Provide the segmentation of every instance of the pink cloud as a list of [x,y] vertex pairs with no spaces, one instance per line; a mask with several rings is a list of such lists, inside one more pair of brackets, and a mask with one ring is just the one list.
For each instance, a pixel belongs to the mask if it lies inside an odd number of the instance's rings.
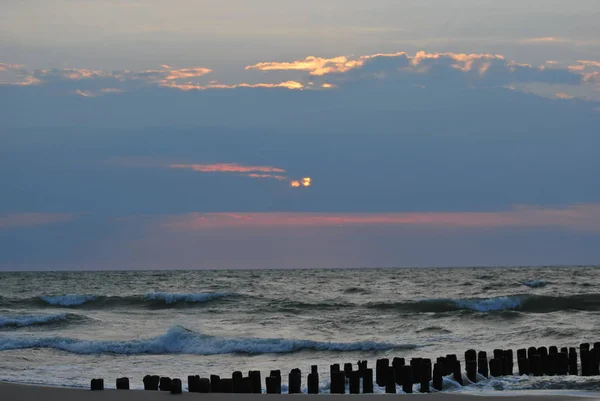
[[215,164],[172,164],[167,167],[179,169],[189,169],[198,172],[209,173],[213,172],[230,173],[285,173],[286,171],[280,168],[269,166],[245,166],[235,163],[217,163]]
[[0,229],[14,228],[19,227],[26,227],[68,222],[73,220],[75,216],[72,214],[59,214],[37,213],[19,213],[17,214],[11,214],[0,216]]
[[160,224],[165,228],[174,231],[192,231],[217,228],[268,227],[317,227],[340,226],[425,226],[443,228],[462,228],[467,229],[521,227],[600,231],[600,204],[588,204],[586,205],[575,205],[563,208],[544,208],[520,206],[507,211],[489,212],[434,212],[364,213],[305,213],[299,212],[267,213],[193,213],[165,217]]

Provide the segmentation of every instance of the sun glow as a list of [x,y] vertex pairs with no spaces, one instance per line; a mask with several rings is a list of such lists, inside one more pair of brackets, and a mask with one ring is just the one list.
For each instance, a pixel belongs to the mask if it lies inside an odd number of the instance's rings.
[[310,177],[304,177],[302,180],[302,184],[304,187],[308,187],[310,186],[312,181]]
[[296,188],[301,186],[301,185],[300,181],[294,180],[295,181],[291,181],[290,184],[291,186]]

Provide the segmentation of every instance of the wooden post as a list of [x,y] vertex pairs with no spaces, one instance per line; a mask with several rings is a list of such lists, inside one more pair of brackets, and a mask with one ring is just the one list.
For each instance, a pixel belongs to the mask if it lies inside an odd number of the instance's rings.
[[568,354],[564,352],[561,351],[561,352],[557,354],[556,365],[556,367],[555,374],[563,376],[568,374]]
[[503,355],[507,364],[506,368],[503,367],[503,371],[506,372],[505,375],[513,375],[514,367],[514,357],[513,350],[511,349],[507,349],[506,351],[505,349]]
[[90,384],[90,390],[95,391],[99,391],[104,390],[104,381],[102,378],[98,378],[96,379],[91,379]]
[[349,378],[351,373],[353,370],[353,364],[351,363],[345,363],[344,366],[344,372],[347,379]]
[[462,374],[461,369],[461,365],[460,361],[456,361],[454,368],[453,376],[455,381],[459,383],[459,385],[463,386]]
[[311,365],[311,373],[316,374],[318,374],[318,366],[316,365]]
[[121,377],[123,378],[117,378],[116,381],[116,389],[119,390],[129,390],[130,388],[129,378],[125,377]]
[[198,383],[197,392],[200,393],[210,393],[211,391],[211,383],[209,378],[199,378]]
[[476,361],[477,359],[477,354],[476,350],[472,349],[468,349],[470,350],[465,351],[465,362],[470,361]]
[[433,377],[432,384],[433,388],[439,391],[442,391],[443,383],[443,376],[445,372],[445,368],[443,364],[438,362],[434,364],[433,373]]
[[519,375],[528,375],[530,372],[529,360],[526,358],[519,358],[518,361],[518,365]]
[[301,378],[302,378],[300,369],[296,368],[290,372],[289,376],[288,393],[291,394],[300,394],[301,392]]
[[192,393],[196,393],[199,392],[199,381],[200,379],[199,375],[188,375],[188,392]]
[[395,370],[393,366],[388,366],[388,372],[386,378],[387,380],[385,388],[385,392],[389,394],[395,394],[396,392],[396,387]]
[[160,377],[159,384],[159,390],[162,391],[170,391],[171,389],[171,378],[167,377]]
[[172,380],[171,378],[170,389],[170,393],[173,394],[181,394],[182,392],[182,383],[180,379],[178,378],[173,378]]
[[157,391],[159,390],[159,383],[160,377],[156,375],[147,375],[143,377],[144,390]]
[[265,378],[265,381],[267,394],[281,394],[281,377],[276,375],[274,376],[272,375]]
[[535,376],[542,376],[543,374],[542,356],[539,354],[533,354],[529,360],[530,367],[531,373]]
[[262,384],[261,375],[260,371],[249,371],[248,376],[250,378],[252,390],[252,393],[261,394],[262,392]]
[[557,346],[551,346],[547,349],[549,350],[549,355],[558,354],[558,350]]
[[501,377],[502,375],[502,360],[498,358],[494,358],[489,361],[490,375],[494,377]]
[[403,366],[401,370],[402,374],[402,388],[403,392],[409,394],[413,392],[414,376],[414,371],[413,366],[409,365],[405,365],[407,366]]
[[449,354],[445,356],[446,368],[446,375],[449,375],[454,373],[456,363],[458,362],[457,355],[455,354]]
[[251,394],[253,393],[253,389],[252,382],[250,377],[246,376],[247,377],[243,377],[242,384],[242,392],[246,394]]
[[557,354],[555,353],[550,353],[546,358],[546,363],[544,367],[544,371],[545,375],[552,376],[556,375],[555,374],[557,358]]
[[410,365],[413,369],[413,384],[421,383],[421,376],[422,362],[422,358],[412,358],[410,362]]
[[591,374],[590,369],[591,365],[590,354],[589,348],[580,348],[581,371],[581,376],[590,376]]
[[307,380],[308,394],[318,394],[319,392],[319,379],[318,374],[314,368],[313,370],[311,366],[311,372],[308,376]]
[[228,394],[233,393],[233,380],[230,378],[221,378],[220,381],[220,393],[226,393]]
[[331,373],[331,382],[330,393],[333,394],[345,394],[345,376],[344,372],[339,371],[335,371]]
[[488,378],[489,374],[488,364],[487,357],[487,353],[484,351],[480,351],[478,354],[478,373],[487,378]]
[[360,394],[360,372],[358,371],[351,371],[349,377],[349,393],[352,394]]
[[430,380],[432,379],[432,375],[431,368],[432,370],[431,359],[422,359],[421,369],[420,392],[423,393],[430,393]]
[[568,371],[569,375],[578,375],[578,360],[577,351],[575,347],[570,347],[572,348],[569,348],[568,360],[568,364],[569,368]]
[[360,373],[360,377],[364,377],[364,372],[367,368],[367,361],[365,360],[361,361],[358,361],[358,370]]
[[210,392],[213,393],[217,393],[221,392],[221,389],[220,376],[216,375],[211,375],[210,378]]
[[365,368],[363,372],[363,394],[369,394],[373,393],[373,369],[371,368]]
[[401,385],[402,385],[402,368],[405,364],[405,359],[396,357],[392,359],[392,367],[394,368],[394,372],[396,384]]
[[466,375],[470,382],[475,383],[477,382],[477,362],[474,360],[468,360],[465,365]]
[[594,346],[591,350],[591,375],[596,376],[600,375],[600,343],[594,343]]
[[241,371],[234,371],[232,374],[232,379],[233,393],[243,393],[244,391],[243,375]]
[[545,373],[547,369],[548,357],[548,352],[547,347],[541,346],[543,347],[538,347],[538,353],[541,357],[542,374],[544,374]]
[[381,359],[378,359],[376,363],[376,382],[379,387],[385,387],[387,382],[387,378],[389,367],[389,359],[385,358]]

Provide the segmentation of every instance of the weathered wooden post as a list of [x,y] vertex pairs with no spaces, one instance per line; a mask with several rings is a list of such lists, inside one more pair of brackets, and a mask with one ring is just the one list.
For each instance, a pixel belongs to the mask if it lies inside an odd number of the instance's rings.
[[367,364],[368,362],[365,360],[361,361],[358,361],[358,370],[360,373],[360,377],[364,377],[364,372],[367,368],[368,367]]
[[171,378],[167,377],[160,377],[159,382],[159,390],[162,391],[170,391],[171,389]]
[[251,382],[252,392],[258,394],[262,393],[262,387],[261,383],[262,383],[260,371],[249,371],[248,376],[249,377]]
[[595,376],[600,375],[600,343],[594,343],[594,347],[590,350],[591,356],[591,375]]
[[403,358],[394,357],[392,361],[392,366],[394,370],[394,373],[396,384],[401,385],[402,385],[402,368],[405,364],[405,359]]
[[246,394],[252,394],[253,392],[252,382],[250,377],[248,376],[244,377],[243,376],[242,385],[242,392]]
[[363,372],[363,394],[369,394],[373,393],[373,369],[371,368],[365,368]]
[[116,389],[119,390],[129,390],[130,388],[129,378],[125,377],[121,377],[123,378],[117,378],[116,381]]
[[345,363],[344,366],[344,372],[347,380],[349,378],[351,373],[353,370],[353,364],[351,363]]
[[439,391],[442,391],[443,383],[443,377],[445,372],[445,368],[443,364],[439,362],[438,362],[434,364],[433,371],[433,377],[432,384],[433,388]]
[[265,378],[265,382],[267,394],[281,394],[281,377],[276,375],[271,375]]
[[445,356],[446,370],[446,375],[448,375],[453,374],[455,370],[455,366],[458,361],[457,355],[455,354],[449,354]]
[[503,362],[506,362],[507,365],[505,369],[503,365],[503,373],[506,375],[513,375],[514,369],[514,357],[513,350],[511,349],[506,349],[508,350],[504,350],[503,357],[504,357]]
[[319,392],[319,378],[318,373],[316,367],[316,365],[312,365],[314,366],[311,366],[311,372],[308,376],[307,381],[308,393],[311,394],[318,394]]
[[581,376],[590,376],[591,374],[590,370],[591,366],[591,357],[590,353],[589,348],[580,348],[581,371]]
[[490,375],[494,377],[501,377],[502,375],[502,360],[498,358],[494,358],[489,361],[489,365]]
[[557,358],[557,354],[555,353],[548,353],[550,354],[546,357],[545,372],[544,370],[545,375],[552,376],[556,375],[555,374]]
[[530,357],[529,361],[531,373],[535,376],[542,376],[543,374],[542,356],[539,354],[534,354]]
[[410,365],[413,369],[413,384],[421,383],[421,376],[422,362],[422,358],[412,358],[410,362]]
[[302,378],[300,369],[296,368],[290,372],[289,377],[289,383],[288,387],[289,391],[288,390],[289,394],[297,394],[301,393],[301,378]]
[[469,381],[473,383],[477,383],[477,362],[474,360],[468,360],[465,365],[466,374]]
[[396,392],[396,387],[395,368],[392,366],[388,366],[388,371],[386,377],[387,380],[385,388],[385,392],[389,394],[395,394]]
[[453,375],[455,381],[461,386],[463,386],[462,374],[461,369],[461,365],[460,361],[456,361],[454,366],[454,370]]
[[546,373],[547,368],[548,358],[548,351],[547,347],[543,346],[542,347],[538,347],[538,353],[541,357],[542,369],[542,375]]
[[243,375],[241,371],[234,371],[232,374],[232,379],[233,393],[243,393],[244,391]]
[[464,352],[466,353],[464,354],[465,358],[465,362],[470,361],[476,361],[477,359],[477,354],[476,350],[472,349],[470,349]]
[[569,352],[567,347],[562,347],[560,350],[560,352],[564,352],[564,353],[568,354],[568,352]]
[[568,374],[568,354],[564,352],[561,351],[561,352],[557,354],[556,365],[556,374],[559,375],[563,376]]
[[549,355],[558,354],[558,350],[557,346],[551,346],[548,348],[549,354]]
[[413,392],[414,376],[414,371],[413,366],[409,365],[404,365],[406,366],[402,366],[401,373],[402,371],[402,388],[403,392],[409,394]]
[[90,384],[90,390],[95,391],[99,391],[104,390],[104,380],[101,378],[97,378],[95,379],[91,379]]
[[518,349],[517,352],[517,358],[519,374],[520,376],[529,374],[529,362],[527,358],[527,349],[523,348],[524,349]]
[[488,364],[487,357],[487,353],[484,351],[480,351],[478,354],[478,373],[487,378],[488,378],[489,374]]
[[172,378],[170,382],[170,393],[173,394],[181,394],[182,392],[182,383],[180,379],[178,378]]
[[568,364],[569,368],[568,371],[569,375],[578,375],[578,360],[577,351],[575,347],[570,347],[572,348],[569,348],[568,360]]
[[210,378],[210,392],[213,393],[217,393],[221,392],[221,389],[220,376],[216,375],[211,375]]
[[232,378],[221,378],[220,381],[220,385],[221,387],[219,392],[229,394],[233,393],[233,382]]
[[160,377],[156,375],[145,375],[143,379],[144,390],[157,391],[159,390],[159,383]]
[[199,392],[199,383],[200,379],[199,375],[188,375],[188,392],[193,393],[195,393]]
[[198,381],[198,385],[197,389],[198,389],[197,393],[210,393],[211,391],[211,383],[209,378],[200,378]]
[[389,367],[389,359],[385,358],[381,358],[383,359],[378,359],[376,362],[376,382],[379,387],[385,387],[387,383],[387,378]]
[[358,371],[351,371],[349,377],[349,393],[352,394],[360,394],[360,372]]
[[332,371],[331,374],[331,380],[330,393],[333,394],[345,394],[345,373],[338,370],[339,371]]
[[430,393],[430,383],[429,383],[432,378],[432,374],[431,370],[432,368],[431,359],[426,358],[422,360],[421,369],[420,392],[423,393]]

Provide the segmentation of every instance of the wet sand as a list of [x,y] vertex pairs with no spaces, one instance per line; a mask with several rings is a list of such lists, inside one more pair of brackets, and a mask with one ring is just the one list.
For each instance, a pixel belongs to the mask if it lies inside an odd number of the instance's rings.
[[504,395],[500,392],[494,395],[486,394],[479,395],[455,393],[413,394],[408,395],[404,394],[391,395],[381,394],[359,395],[308,395],[304,394],[294,395],[224,394],[209,394],[185,393],[178,395],[171,395],[170,393],[138,390],[115,390],[93,391],[82,389],[47,387],[8,383],[0,383],[0,400],[5,401],[142,401],[186,399],[201,399],[207,401],[255,401],[267,399],[274,401],[284,401],[292,398],[299,398],[306,401],[322,400],[330,398],[345,398],[357,401],[376,401],[409,398],[421,401],[458,401],[462,400],[483,401],[530,401],[539,400],[543,401],[580,400],[600,399],[600,395],[591,392],[588,397],[565,395],[550,395],[536,394],[533,390],[531,395]]

